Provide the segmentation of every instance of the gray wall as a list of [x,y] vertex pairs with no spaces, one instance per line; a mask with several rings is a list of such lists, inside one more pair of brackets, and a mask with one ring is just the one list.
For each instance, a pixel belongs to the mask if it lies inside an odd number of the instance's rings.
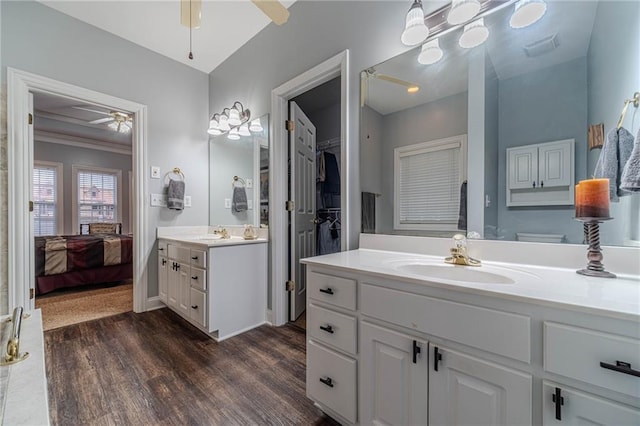
[[[616,126],[624,100],[629,98],[640,89],[640,27],[637,20],[640,15],[640,2],[630,2],[600,3],[598,7],[588,55],[589,113],[588,111],[589,124],[604,123],[605,134]],[[627,239],[640,240],[640,194],[621,198],[620,202],[611,204],[611,216],[616,219],[601,224],[601,240],[603,244],[620,245]],[[640,112],[630,107],[625,121],[624,127],[635,135],[640,131]],[[595,149],[588,153],[588,175],[591,176],[601,150]]]
[[464,92],[409,109],[383,116],[381,126],[382,130],[381,153],[382,194],[377,204],[380,209],[380,215],[379,232],[385,234],[434,235],[439,234],[429,231],[401,231],[393,229],[394,193],[394,149],[400,147],[463,134],[467,134],[468,100],[468,93]]
[[382,136],[383,116],[373,109],[366,105],[361,111],[360,120],[360,161],[363,166],[361,169],[361,192],[369,192],[380,195],[376,197],[376,233],[381,233],[381,203],[391,195],[386,195],[382,194],[383,188],[382,159],[382,152],[383,140]]
[[129,198],[130,194],[129,187],[129,173],[132,169],[132,156],[90,149],[51,143],[37,142],[37,136],[34,145],[34,160],[58,162],[63,164],[63,203],[64,235],[76,234],[80,231],[72,226],[74,212],[72,208],[72,195],[75,187],[73,177],[72,166],[77,165],[99,167],[120,170],[122,171],[121,216],[117,221],[122,223],[124,233],[130,232],[129,213]]
[[498,96],[498,81],[495,75],[491,61],[487,58],[486,63],[485,86],[485,102],[484,151],[485,157],[484,166],[484,193],[488,198],[490,203],[487,207],[485,203],[484,218],[484,239],[495,239],[498,222],[498,171],[499,167],[498,162],[499,129],[498,120],[499,115]]
[[[230,104],[237,99],[249,107],[255,115],[260,115],[271,111],[271,93],[273,89],[346,49],[350,52],[349,76],[350,98],[348,109],[350,120],[348,132],[351,143],[347,148],[349,156],[349,167],[353,178],[348,184],[356,193],[360,190],[359,135],[359,113],[360,71],[407,50],[400,41],[400,34],[407,10],[411,4],[395,1],[298,1],[290,8],[291,18],[286,25],[279,27],[272,24],[268,26],[225,61],[210,74],[210,111],[217,111]],[[348,212],[353,226],[348,237],[349,247],[357,247],[360,224],[360,196],[348,200]],[[425,4],[425,13],[436,8],[432,5]],[[273,141],[274,144],[281,144],[285,141]]]
[[[148,116],[146,160],[148,165],[160,166],[163,175],[174,166],[180,167],[186,175],[186,193],[192,196],[193,207],[180,212],[166,209],[150,208],[147,224],[147,234],[142,236],[149,246],[154,245],[156,226],[208,224],[208,141],[206,130],[208,126],[208,75],[167,58],[35,2],[29,1],[13,2],[1,1],[1,57],[2,83],[6,85],[6,67],[12,67],[143,104],[148,105]],[[0,313],[7,310],[6,297],[7,282],[6,261],[7,233],[3,230],[0,242],[2,261],[0,281],[3,299],[0,306]],[[149,296],[157,295],[157,257],[150,252],[145,262],[149,280]],[[145,199],[149,199],[149,193],[161,193],[164,181],[148,179],[149,171],[145,170]],[[6,164],[6,139],[2,137],[1,165]],[[0,212],[1,223],[6,223],[7,211],[5,207]],[[6,195],[6,179],[2,179],[0,193]],[[0,205],[6,206],[6,202],[0,199]],[[4,113],[1,122],[6,126]]]
[[583,57],[566,63],[500,81],[499,86],[499,136],[498,207],[499,239],[515,240],[515,232],[550,233],[565,234],[571,243],[581,243],[583,235],[582,226],[573,219],[574,206],[510,207],[506,208],[506,148],[565,139],[575,139],[575,181],[586,179],[586,168],[587,146],[586,138],[587,120],[587,59]]

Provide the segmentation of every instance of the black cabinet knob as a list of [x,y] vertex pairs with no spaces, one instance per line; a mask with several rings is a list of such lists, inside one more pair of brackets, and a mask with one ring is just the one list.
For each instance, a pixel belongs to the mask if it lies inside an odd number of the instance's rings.
[[194,280],[198,280],[196,279],[199,277],[195,276],[190,277]]
[[197,260],[198,258],[198,256],[195,256],[190,258],[193,260]]

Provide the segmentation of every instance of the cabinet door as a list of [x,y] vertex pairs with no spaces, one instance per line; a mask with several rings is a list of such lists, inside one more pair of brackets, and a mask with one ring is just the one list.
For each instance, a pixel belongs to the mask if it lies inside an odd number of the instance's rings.
[[640,410],[610,401],[549,382],[543,381],[543,425],[579,425],[590,424],[619,426],[628,425],[640,425]]
[[159,256],[158,261],[158,280],[159,296],[160,300],[166,304],[168,303],[168,293],[167,295],[168,287],[168,277],[169,265],[170,263],[165,256]]
[[179,263],[173,260],[168,259],[166,266],[168,267],[167,274],[167,304],[174,309],[178,309],[178,304],[180,288],[180,273],[177,267]]
[[573,181],[571,178],[573,171],[571,164],[571,159],[573,155],[573,140],[569,140],[551,143],[541,144],[538,149],[538,186],[542,188],[547,188],[571,185]]
[[190,291],[191,285],[190,267],[188,263],[178,263],[179,284],[178,299],[177,310],[186,317],[189,317],[190,313]]
[[511,148],[507,149],[508,159],[508,189],[521,189],[534,188],[538,186],[538,150],[537,146],[523,146],[525,147]]
[[430,344],[431,364],[429,386],[429,426],[442,425],[448,426],[463,425],[524,425],[532,423],[532,376],[436,345]]
[[428,416],[427,394],[428,380],[428,342],[384,328],[363,322],[361,338],[361,425],[426,425]]
[[202,327],[206,327],[206,294],[202,291],[195,288],[190,288],[190,319]]

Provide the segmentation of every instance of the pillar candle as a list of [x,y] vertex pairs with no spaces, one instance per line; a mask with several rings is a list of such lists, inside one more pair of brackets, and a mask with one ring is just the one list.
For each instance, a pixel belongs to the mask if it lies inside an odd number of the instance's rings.
[[590,179],[588,180],[580,181],[575,188],[576,217],[581,218],[605,218],[609,217],[609,179]]

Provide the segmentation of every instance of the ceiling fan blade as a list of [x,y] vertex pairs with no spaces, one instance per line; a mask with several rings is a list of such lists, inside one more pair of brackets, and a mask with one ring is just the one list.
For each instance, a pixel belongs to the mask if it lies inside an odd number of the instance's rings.
[[100,111],[87,108],[78,106],[72,106],[71,108],[82,110],[86,111],[100,114],[105,115],[111,115],[111,113],[109,112]]
[[[196,29],[200,28],[201,24],[202,6],[202,0],[181,0],[181,24],[188,28],[192,28]],[[189,15],[191,10],[191,16]]]
[[372,75],[378,79],[384,80],[389,82],[401,85],[407,87],[408,90],[417,91],[419,90],[419,86],[417,84],[406,81],[395,77],[384,74],[379,74],[377,73]]
[[282,25],[287,22],[290,14],[286,7],[285,7],[277,0],[250,0],[264,13],[277,25]]
[[109,122],[114,120],[114,118],[112,117],[108,117],[104,118],[95,120],[89,122],[89,124],[99,124]]

